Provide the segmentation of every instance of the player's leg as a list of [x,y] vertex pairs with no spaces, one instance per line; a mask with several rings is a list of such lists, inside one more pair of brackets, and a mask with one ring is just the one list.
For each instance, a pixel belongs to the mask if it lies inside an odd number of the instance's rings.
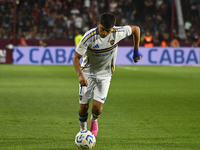
[[91,116],[90,127],[90,131],[96,136],[97,136],[98,130],[98,123],[97,119],[100,117],[102,110],[103,103],[99,102],[100,101],[93,100],[92,114]]
[[102,112],[104,102],[105,102],[108,92],[110,83],[110,79],[112,78],[109,77],[108,77],[101,79],[97,79],[97,86],[95,86],[94,91],[94,97],[92,109],[92,114],[90,124],[90,130],[96,137],[98,130],[98,124],[97,120],[100,116]]
[[83,130],[87,130],[87,125],[88,111],[91,98],[92,100],[93,92],[93,83],[91,79],[87,77],[86,80],[87,78],[88,83],[88,87],[79,85],[79,101],[80,105],[78,115],[79,113],[79,120],[80,128],[81,132]]
[[80,104],[79,111],[79,119],[80,129],[81,131],[86,130],[87,130],[87,121],[88,115],[89,103],[87,104]]
[[93,122],[97,120],[100,116],[102,112],[103,107],[103,103],[98,101],[94,99],[93,101],[92,114],[91,121],[93,121]]

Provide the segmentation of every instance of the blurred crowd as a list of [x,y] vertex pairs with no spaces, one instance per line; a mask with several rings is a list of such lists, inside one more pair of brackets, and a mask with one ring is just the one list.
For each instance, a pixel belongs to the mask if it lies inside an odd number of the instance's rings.
[[[18,39],[29,40],[27,39],[48,40],[74,40],[76,34],[83,34],[92,27],[96,27],[100,15],[105,12],[112,12],[116,17],[116,25],[138,25],[141,29],[141,41],[147,43],[156,42],[163,46],[172,46],[172,40],[181,40],[185,42],[195,42],[199,39],[200,33],[200,0],[187,0],[181,1],[183,10],[184,22],[186,35],[185,39],[179,39],[178,32],[177,20],[175,16],[175,24],[173,32],[174,39],[170,39],[171,35],[171,6],[172,0],[16,0],[17,5],[16,22],[16,34]],[[13,37],[14,11],[14,5],[13,0],[0,0],[0,39],[12,39]],[[124,39],[127,40],[132,40],[131,37]],[[151,36],[151,38],[147,38],[147,36]],[[176,11],[174,15],[176,16]]]

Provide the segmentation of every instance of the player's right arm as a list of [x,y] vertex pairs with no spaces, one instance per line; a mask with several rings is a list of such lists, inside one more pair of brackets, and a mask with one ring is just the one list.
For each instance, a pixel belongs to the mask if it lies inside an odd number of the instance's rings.
[[132,25],[130,26],[132,30],[132,34],[134,38],[133,37],[134,41],[134,52],[133,59],[135,63],[138,62],[141,57],[140,53],[139,52],[140,35],[140,28],[137,26]]
[[88,86],[88,85],[87,81],[82,72],[80,65],[80,60],[82,56],[83,55],[78,54],[80,53],[75,52],[73,59],[73,64],[78,76],[80,85],[84,86]]
[[96,29],[92,29],[88,31],[87,31],[79,42],[76,48],[75,53],[73,59],[73,64],[78,76],[80,85],[84,86],[88,86],[88,83],[82,72],[82,70],[80,64],[80,60],[81,58],[86,52],[90,43],[90,39],[92,36],[92,35],[96,33]]

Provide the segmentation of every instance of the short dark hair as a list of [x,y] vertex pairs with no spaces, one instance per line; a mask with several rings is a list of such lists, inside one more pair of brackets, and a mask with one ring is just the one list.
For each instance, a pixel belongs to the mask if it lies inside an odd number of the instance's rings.
[[104,27],[108,29],[113,27],[115,24],[116,20],[114,15],[110,13],[103,13],[100,18],[100,22],[103,26]]

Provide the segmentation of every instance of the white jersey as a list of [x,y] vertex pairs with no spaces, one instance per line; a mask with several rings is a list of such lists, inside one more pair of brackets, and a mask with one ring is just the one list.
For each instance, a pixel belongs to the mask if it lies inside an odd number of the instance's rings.
[[101,76],[110,76],[114,72],[115,66],[115,62],[117,54],[118,42],[126,37],[131,35],[132,33],[131,27],[127,25],[128,26],[114,26],[110,34],[105,37],[106,38],[101,38],[99,34],[98,33],[98,27],[92,29],[85,33],[82,39],[77,46],[76,51],[78,53],[83,56],[83,60],[81,66],[82,72],[85,74],[92,76],[100,75]]

